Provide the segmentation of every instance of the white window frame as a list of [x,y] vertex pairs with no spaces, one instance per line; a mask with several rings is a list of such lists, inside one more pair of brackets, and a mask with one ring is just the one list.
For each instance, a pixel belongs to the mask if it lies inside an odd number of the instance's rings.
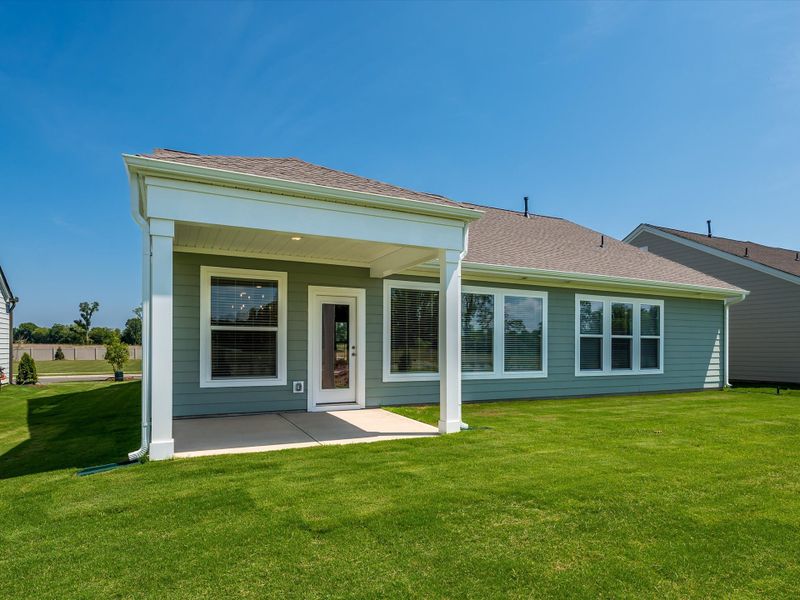
[[[664,300],[654,299],[575,294],[575,375],[579,377],[607,376],[650,375],[664,374],[664,344],[665,340],[664,331],[665,317]],[[612,335],[611,327],[612,323],[611,305],[616,303],[633,304],[633,312],[632,369],[611,369]],[[641,369],[641,308],[642,304],[659,306],[660,310],[659,329],[659,369]],[[582,336],[580,332],[580,304],[583,301],[603,302],[603,334]],[[581,337],[602,337],[602,370],[580,370],[580,341]],[[653,339],[657,336],[644,336]],[[616,337],[628,337],[626,336],[612,336]]]
[[[269,271],[235,268],[200,266],[200,388],[207,388],[282,386],[287,383],[287,302],[288,292],[287,288],[288,278],[286,272]],[[210,323],[211,301],[211,277],[232,277],[242,279],[267,280],[276,281],[278,285],[278,297],[277,354],[276,377],[262,378],[235,378],[211,379],[211,334],[212,328]],[[262,327],[257,330],[277,330],[273,327]]]
[[[461,293],[492,295],[494,299],[493,372],[461,372],[462,380],[521,379],[544,378],[548,376],[548,293],[544,291],[494,287],[462,286]],[[537,298],[542,300],[543,321],[542,342],[542,371],[515,371],[505,372],[504,367],[505,360],[504,345],[505,315],[504,308],[506,296]],[[435,282],[419,282],[384,279],[383,301],[383,382],[418,381],[439,381],[439,373],[391,373],[391,290],[397,288],[439,291],[439,284]]]

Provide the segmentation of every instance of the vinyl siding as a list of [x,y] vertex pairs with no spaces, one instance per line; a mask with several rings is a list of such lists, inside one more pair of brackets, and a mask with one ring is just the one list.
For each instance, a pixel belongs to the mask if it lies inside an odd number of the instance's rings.
[[[369,277],[368,270],[360,268],[181,253],[176,253],[174,264],[174,411],[176,416],[280,410],[305,410],[307,395],[291,393],[291,381],[307,381],[307,289],[309,285],[356,287],[366,289],[366,397],[368,406],[438,402],[438,382],[382,382],[383,280]],[[722,302],[671,298],[665,298],[665,373],[656,375],[576,377],[574,371],[574,327],[575,293],[593,293],[577,289],[526,287],[549,292],[549,361],[548,378],[465,380],[463,384],[463,401],[578,396],[603,394],[696,389],[721,386]],[[200,265],[283,271],[288,272],[288,354],[287,385],[249,388],[199,388]],[[511,287],[465,280],[465,285],[486,285],[490,287]]]
[[4,299],[0,295],[0,365],[4,370],[6,377],[10,377],[11,372],[9,359],[10,345],[10,316],[7,309],[7,305]]
[[635,246],[647,246],[650,252],[683,264],[748,290],[750,294],[744,302],[732,306],[730,310],[730,379],[735,380],[800,383],[800,285],[770,275],[644,231],[633,241]]

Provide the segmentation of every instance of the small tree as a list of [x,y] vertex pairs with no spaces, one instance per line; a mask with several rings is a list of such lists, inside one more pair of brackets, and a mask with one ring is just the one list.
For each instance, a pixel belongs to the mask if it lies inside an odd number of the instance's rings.
[[83,341],[84,345],[89,343],[89,331],[91,327],[91,322],[93,315],[99,308],[99,303],[95,301],[93,302],[81,302],[79,305],[80,318],[74,321],[75,325],[79,328],[82,333]]
[[61,347],[59,346],[56,350],[55,354],[54,355],[54,360],[64,360],[65,356]]
[[129,358],[129,351],[128,346],[122,343],[118,337],[115,337],[110,343],[106,345],[106,352],[105,359],[112,367],[116,373],[122,373],[125,364]]
[[24,353],[18,365],[16,381],[17,385],[36,384],[38,381],[38,376],[35,361],[28,353]]
[[142,306],[133,309],[134,317],[127,320],[121,338],[124,343],[135,345],[141,345],[142,341]]

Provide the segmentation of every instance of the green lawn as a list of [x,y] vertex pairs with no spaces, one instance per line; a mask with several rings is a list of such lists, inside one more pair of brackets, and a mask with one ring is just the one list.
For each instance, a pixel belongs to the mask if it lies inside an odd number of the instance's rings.
[[[468,405],[463,412],[474,430],[451,436],[150,463],[83,478],[75,477],[75,468],[116,460],[138,445],[139,382],[115,384],[71,384],[5,389],[0,392],[0,585],[3,597],[193,598],[248,597],[305,598],[353,597],[578,598],[797,597],[800,593],[800,392],[754,391]],[[435,408],[407,408],[397,411],[433,423]]]
[[[62,360],[58,361],[36,361],[37,371],[39,375],[67,375],[90,374],[104,374],[113,375],[113,368],[105,360]],[[141,373],[141,359],[127,361],[124,370],[125,374],[132,373]],[[18,363],[14,362],[14,373],[17,373]]]

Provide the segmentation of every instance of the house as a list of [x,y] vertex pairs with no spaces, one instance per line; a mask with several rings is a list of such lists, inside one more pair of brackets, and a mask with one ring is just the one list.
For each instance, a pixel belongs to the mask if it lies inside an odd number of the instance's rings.
[[747,301],[730,307],[730,379],[748,382],[800,383],[800,252],[743,241],[713,236],[709,220],[707,235],[646,224],[639,225],[625,240],[652,253],[677,262],[750,291]]
[[719,388],[725,384],[725,305],[747,295],[743,289],[562,219],[457,202],[441,196],[414,191],[293,159],[207,156],[160,149],[148,155],[123,155],[130,181],[132,214],[142,228],[143,256],[144,363],[142,449],[157,460],[174,454],[173,417],[294,410],[317,411],[414,403],[439,403],[442,434],[461,430],[461,401],[468,401]]
[[13,317],[12,312],[18,300],[12,293],[11,288],[1,266],[0,269],[0,369],[2,369],[2,376],[0,376],[0,385],[8,384],[12,382],[13,330]]

